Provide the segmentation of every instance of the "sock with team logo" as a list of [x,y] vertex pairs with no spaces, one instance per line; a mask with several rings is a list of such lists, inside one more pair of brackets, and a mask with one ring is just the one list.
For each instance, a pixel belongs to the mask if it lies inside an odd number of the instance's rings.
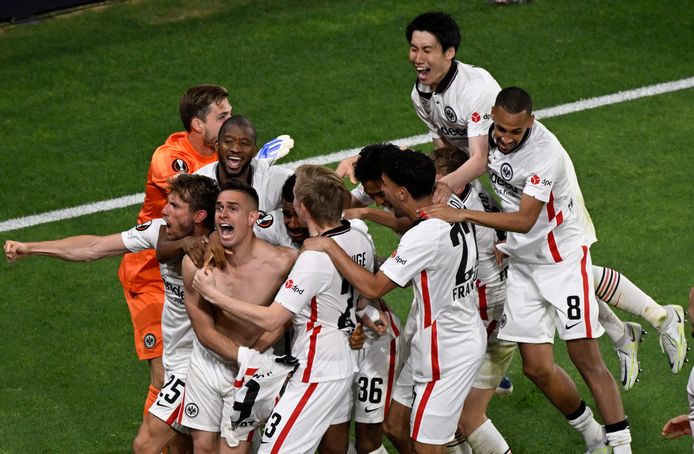
[[658,304],[649,296],[629,280],[627,277],[616,271],[606,267],[592,266],[593,270],[596,294],[599,298],[612,305],[628,312],[642,317],[657,328],[665,321],[667,314],[664,308]]
[[146,415],[148,412],[149,408],[153,405],[156,400],[160,390],[150,384],[149,386],[143,414]]
[[599,313],[599,322],[604,328],[606,333],[612,342],[616,347],[620,347],[627,336],[625,325],[605,302],[598,298],[597,298]]
[[585,401],[582,400],[577,410],[573,413],[566,416],[569,423],[572,427],[581,433],[587,446],[589,451],[593,451],[606,445],[605,435],[603,427],[594,419],[591,409],[586,405]]
[[605,425],[606,437],[609,444],[612,448],[612,452],[615,454],[628,454],[632,453],[630,444],[631,442],[631,437],[628,420],[625,418],[624,420],[613,424]]
[[467,439],[472,449],[476,454],[497,453],[501,454],[510,453],[510,448],[505,440],[489,418],[487,420],[468,436]]

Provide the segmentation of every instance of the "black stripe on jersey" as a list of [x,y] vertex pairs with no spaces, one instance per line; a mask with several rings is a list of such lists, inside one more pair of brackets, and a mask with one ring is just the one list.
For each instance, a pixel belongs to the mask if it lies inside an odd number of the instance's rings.
[[341,220],[341,225],[327,231],[323,232],[320,236],[330,237],[346,233],[346,232],[350,231],[351,227],[350,223],[346,220]]

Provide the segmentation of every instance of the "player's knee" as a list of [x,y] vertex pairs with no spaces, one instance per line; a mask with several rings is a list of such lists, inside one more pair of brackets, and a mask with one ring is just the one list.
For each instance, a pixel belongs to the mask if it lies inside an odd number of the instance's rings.
[[132,444],[132,450],[134,454],[145,454],[148,452],[149,442],[149,437],[145,429],[141,428],[134,440]]
[[544,362],[532,362],[526,361],[523,365],[523,372],[534,384],[543,383],[551,379],[553,371],[553,364],[548,364]]

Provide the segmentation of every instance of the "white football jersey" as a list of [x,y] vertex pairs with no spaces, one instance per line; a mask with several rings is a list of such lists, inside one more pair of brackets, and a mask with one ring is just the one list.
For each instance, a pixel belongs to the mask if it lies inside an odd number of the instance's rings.
[[[257,160],[253,159],[250,164],[251,168],[251,185],[257,191],[259,198],[259,209],[265,212],[269,212],[281,207],[282,197],[282,188],[288,177],[292,175],[292,171],[282,167],[272,166],[270,162],[266,160]],[[217,174],[218,162],[214,162],[199,169],[194,173],[209,177],[219,184],[219,180]]]
[[[397,248],[380,268],[386,276],[401,287],[412,281],[416,305],[416,328],[411,344],[411,358],[415,381],[422,382],[437,380],[478,360],[480,347],[486,340],[480,336],[481,322],[477,307],[477,250],[473,226],[467,223],[450,224],[439,219],[433,218],[419,221],[402,236]],[[448,204],[462,209],[462,202],[453,195]]]
[[536,120],[516,150],[506,155],[501,152],[490,140],[489,169],[490,181],[501,200],[504,211],[518,211],[523,193],[531,196],[545,204],[534,226],[525,234],[509,232],[506,243],[501,244],[497,247],[510,256],[532,263],[544,264],[560,262],[563,256],[578,249],[581,245],[590,245],[596,240],[594,227],[585,207],[573,165],[569,156],[555,136]]
[[[275,300],[293,313],[294,338],[292,353],[300,362],[300,367],[295,374],[302,382],[313,383],[351,377],[356,370],[356,365],[348,343],[348,337],[356,325],[355,308],[359,295],[349,282],[340,275],[327,254],[322,252],[306,251],[300,254],[287,279],[276,296]],[[351,228],[349,221],[342,221],[342,226],[322,234],[334,239],[356,263],[372,271],[374,260],[374,249],[370,237],[359,229]]]
[[[184,288],[181,274],[173,265],[160,263],[160,270],[164,284],[165,296],[165,301],[162,314],[163,362],[167,375],[174,372],[180,377],[186,377],[189,360],[193,345],[193,333],[192,326],[184,305]],[[121,233],[124,244],[131,252],[137,252],[147,249],[156,249],[159,237],[160,226],[165,225],[164,219],[155,219]]]
[[488,72],[481,68],[454,61],[449,71],[438,85],[436,91],[432,91],[430,87],[416,82],[411,93],[411,98],[417,114],[422,121],[428,126],[432,139],[444,138],[453,145],[462,149],[467,143],[467,137],[486,135],[491,124],[491,109],[500,90],[500,86]]

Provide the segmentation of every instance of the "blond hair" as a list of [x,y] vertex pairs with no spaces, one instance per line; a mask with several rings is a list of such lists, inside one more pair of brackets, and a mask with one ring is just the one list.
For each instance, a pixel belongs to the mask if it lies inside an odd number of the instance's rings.
[[346,190],[341,178],[332,170],[324,166],[308,164],[304,164],[297,168],[295,172],[297,178],[294,188],[294,196],[309,212],[313,220],[321,226],[341,220]]

